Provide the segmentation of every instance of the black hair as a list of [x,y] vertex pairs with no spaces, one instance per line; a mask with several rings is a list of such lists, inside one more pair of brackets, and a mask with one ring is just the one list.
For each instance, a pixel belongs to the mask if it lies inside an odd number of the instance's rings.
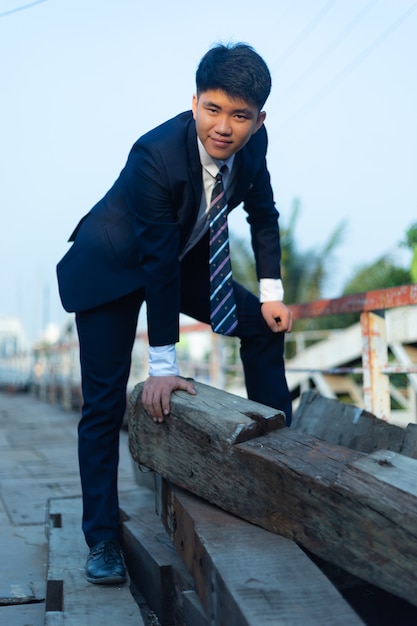
[[259,54],[249,45],[243,43],[227,44],[217,44],[206,53],[201,60],[197,69],[196,78],[197,95],[209,90],[221,90],[231,97],[242,99],[256,106],[260,112],[269,95],[271,88],[271,75],[265,62]]

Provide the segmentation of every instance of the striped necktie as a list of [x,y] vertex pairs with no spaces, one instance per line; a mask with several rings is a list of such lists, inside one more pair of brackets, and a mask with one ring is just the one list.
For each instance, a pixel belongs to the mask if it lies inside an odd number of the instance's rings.
[[237,326],[236,305],[233,290],[227,219],[227,202],[223,186],[223,174],[228,166],[223,166],[217,175],[212,194],[209,212],[210,220],[210,311],[211,326],[214,332],[225,335],[230,335]]

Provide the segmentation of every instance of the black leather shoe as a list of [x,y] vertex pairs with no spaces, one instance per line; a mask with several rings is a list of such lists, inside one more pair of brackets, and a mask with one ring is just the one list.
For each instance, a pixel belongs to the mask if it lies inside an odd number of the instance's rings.
[[85,573],[88,582],[98,584],[122,584],[126,582],[127,578],[126,568],[121,548],[119,544],[115,541],[102,541],[92,547],[86,562]]

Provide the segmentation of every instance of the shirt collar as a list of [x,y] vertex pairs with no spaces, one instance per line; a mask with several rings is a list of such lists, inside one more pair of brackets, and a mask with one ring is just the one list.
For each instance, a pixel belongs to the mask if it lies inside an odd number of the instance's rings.
[[199,137],[197,137],[200,160],[203,167],[215,178],[223,165],[226,165],[230,174],[234,162],[235,154],[231,155],[227,160],[220,160],[212,158],[207,152],[204,147]]

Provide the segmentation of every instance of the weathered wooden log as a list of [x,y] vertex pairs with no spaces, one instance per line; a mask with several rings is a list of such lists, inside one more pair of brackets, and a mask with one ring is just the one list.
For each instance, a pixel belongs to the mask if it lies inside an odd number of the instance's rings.
[[192,397],[181,391],[172,396],[171,414],[163,424],[155,424],[145,412],[140,401],[142,385],[138,385],[132,394],[129,421],[129,439],[131,453],[136,462],[153,469],[173,483],[244,519],[297,542],[311,552],[361,578],[417,605],[417,461],[394,452],[382,451],[369,455],[331,444],[312,436],[286,428],[270,429],[283,426],[283,416],[275,416],[273,409],[247,401],[230,394],[196,383],[197,395]]
[[[120,504],[123,515],[123,521],[121,527],[123,542],[130,579],[140,590],[148,605],[157,616],[161,626],[172,626],[180,624],[184,624],[183,617],[185,602],[184,593],[194,591],[194,585],[192,577],[174,548],[160,518],[155,511],[155,493],[148,489],[139,486],[136,492],[132,491],[120,493]],[[190,625],[194,622],[184,622]]]
[[336,626],[349,626],[364,624],[328,579],[295,542],[246,522],[164,481],[162,515],[164,522],[178,553],[193,576],[197,593],[210,618],[210,624],[233,626],[264,626],[272,624],[302,624],[306,626],[321,626],[326,623]]
[[417,424],[410,423],[404,428],[391,424],[356,406],[340,402],[334,399],[324,397],[312,390],[302,394],[300,403],[295,413],[292,425],[292,429],[318,437],[328,442],[343,446],[366,453],[371,453],[377,450],[385,449],[400,453],[417,459]]

